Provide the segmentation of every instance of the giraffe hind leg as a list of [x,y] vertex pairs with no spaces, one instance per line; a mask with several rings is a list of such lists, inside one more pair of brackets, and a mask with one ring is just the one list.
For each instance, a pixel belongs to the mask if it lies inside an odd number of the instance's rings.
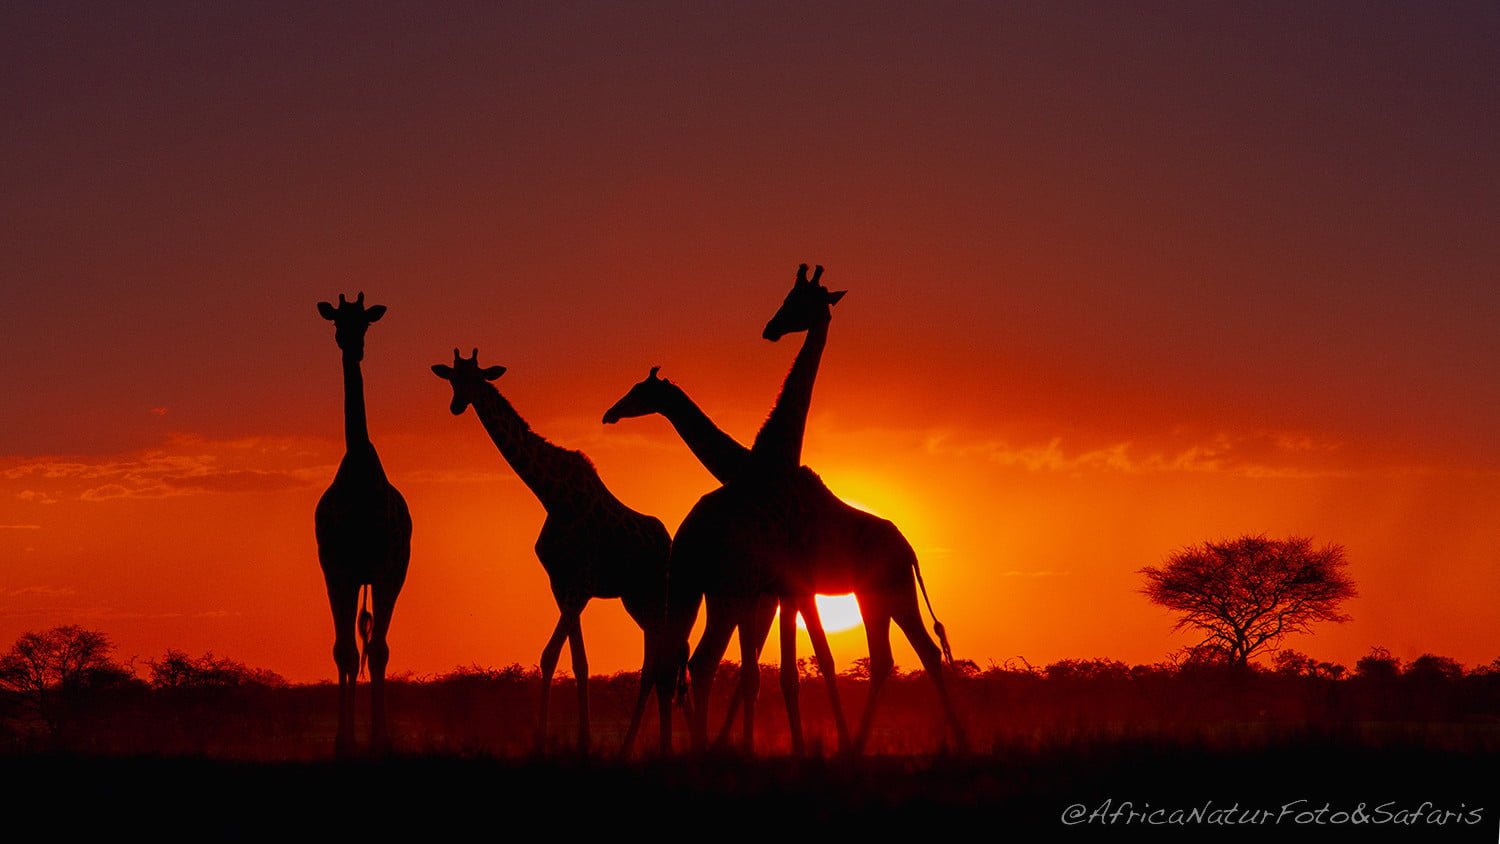
[[729,638],[735,627],[733,616],[716,602],[709,602],[705,629],[689,661],[689,674],[691,679],[693,712],[691,718],[693,744],[696,751],[705,750],[708,719],[708,700],[719,664],[727,648]]
[[335,630],[333,653],[339,679],[338,725],[335,744],[335,753],[340,756],[352,755],[354,751],[354,694],[360,662],[360,652],[355,640],[358,590],[329,584],[328,592]]
[[[715,744],[716,748],[727,746],[735,718],[742,704],[748,703],[753,709],[758,692],[760,676],[759,669],[759,659],[773,623],[778,605],[774,597],[767,595],[756,600],[752,608],[749,625],[740,625],[738,634],[741,638],[742,672]],[[746,673],[743,667],[748,664],[754,668],[753,672]],[[754,645],[749,651],[744,650],[747,644]],[[753,723],[753,710],[748,719]]]
[[919,610],[914,589],[910,589],[894,601],[892,618],[906,635],[911,645],[918,655],[926,672],[933,682],[947,723],[958,749],[967,748],[967,738],[954,708],[946,685],[941,651],[928,633]]
[[390,653],[388,642],[388,634],[393,616],[394,606],[400,590],[400,583],[392,585],[383,585],[371,588],[371,599],[373,607],[366,642],[365,654],[368,662],[372,697],[371,720],[371,746],[374,751],[385,751],[389,745],[389,734],[385,701],[385,682]]
[[889,636],[890,616],[888,600],[882,595],[866,595],[859,595],[859,609],[865,627],[869,654],[869,686],[866,700],[855,740],[855,752],[864,752],[872,725],[877,700],[884,685],[892,672],[894,665]]

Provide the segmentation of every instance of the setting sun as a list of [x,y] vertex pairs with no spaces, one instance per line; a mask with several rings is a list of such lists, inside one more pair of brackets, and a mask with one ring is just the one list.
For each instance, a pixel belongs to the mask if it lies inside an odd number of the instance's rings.
[[[816,595],[815,602],[826,633],[842,632],[859,626],[862,622],[856,597],[852,594],[834,596]],[[808,629],[800,613],[797,620],[798,630]]]

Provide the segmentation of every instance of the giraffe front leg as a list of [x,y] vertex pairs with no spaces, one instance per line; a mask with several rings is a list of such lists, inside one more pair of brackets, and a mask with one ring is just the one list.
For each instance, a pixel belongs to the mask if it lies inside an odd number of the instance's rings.
[[657,684],[657,665],[658,655],[654,649],[658,647],[652,633],[649,629],[645,634],[644,657],[636,702],[630,723],[621,750],[621,757],[628,757],[632,750],[652,688]]
[[808,596],[804,599],[802,614],[812,642],[819,669],[827,688],[836,728],[840,752],[848,752],[851,748],[847,726],[838,693],[835,667],[828,642],[816,604],[815,596]]
[[796,661],[796,627],[797,605],[794,595],[783,595],[780,602],[781,608],[779,632],[781,656],[780,679],[791,736],[793,754],[799,756],[806,754],[800,715],[799,682]]
[[866,745],[873,722],[876,702],[894,666],[889,637],[890,617],[889,603],[882,594],[860,594],[858,598],[860,613],[864,621],[869,655],[869,686],[866,700],[855,741],[855,752],[862,752]]
[[[660,730],[659,741],[659,750],[663,759],[673,754],[673,723],[672,708],[680,682],[686,680],[685,673],[689,654],[686,640],[675,643],[663,632],[658,634],[658,638],[662,639],[655,666],[655,691],[657,698]],[[684,700],[689,702],[691,698],[684,687]],[[691,720],[692,714],[690,707],[685,714]]]
[[709,601],[706,624],[698,644],[692,653],[688,666],[692,690],[691,734],[695,751],[701,752],[706,749],[709,698],[719,664],[728,646],[728,640],[734,629],[734,618],[718,601]]
[[[754,725],[760,678],[760,672],[758,660],[759,650],[759,640],[748,630],[749,625],[743,619],[738,627],[741,650],[740,675],[737,682],[735,696],[743,705],[742,746],[746,754],[753,754],[754,744]],[[720,735],[727,735],[733,713],[733,706]]]
[[562,645],[567,638],[571,626],[570,615],[564,610],[542,654],[540,667],[542,673],[538,719],[535,738],[535,748],[539,751],[545,750],[546,746],[550,689],[552,679],[560,654]]
[[574,615],[571,629],[568,635],[573,670],[576,684],[578,716],[578,731],[577,748],[580,753],[586,754],[590,747],[590,734],[588,688],[588,668],[580,621],[577,615]]
[[[749,625],[741,625],[739,631],[742,653],[742,680],[738,685],[716,741],[716,746],[727,746],[735,717],[742,703],[754,707],[760,680],[759,659],[774,620],[777,607],[776,599],[772,596],[762,596],[753,603]],[[744,670],[745,665],[753,666],[753,672],[747,674]],[[747,656],[746,644],[754,644],[748,652],[754,656]],[[753,711],[747,718],[753,726]]]

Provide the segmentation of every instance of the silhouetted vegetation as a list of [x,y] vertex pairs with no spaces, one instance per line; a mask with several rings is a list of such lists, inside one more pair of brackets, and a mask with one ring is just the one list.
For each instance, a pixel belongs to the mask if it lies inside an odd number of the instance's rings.
[[169,649],[161,660],[148,660],[151,686],[160,689],[207,689],[234,688],[248,685],[283,686],[287,683],[280,675],[265,669],[252,669],[239,662],[225,658],[215,658],[211,652],[199,658],[192,658],[183,652]]
[[1143,591],[1155,603],[1181,614],[1176,629],[1193,628],[1206,635],[1198,647],[1222,654],[1227,663],[1243,670],[1254,656],[1280,642],[1288,634],[1307,631],[1317,621],[1343,622],[1349,618],[1338,611],[1342,602],[1357,595],[1354,583],[1342,569],[1347,565],[1342,547],[1331,545],[1315,550],[1310,539],[1295,537],[1277,541],[1260,535],[1188,547],[1171,554],[1162,566],[1142,568],[1147,584]]
[[80,714],[80,707],[98,697],[98,692],[110,690],[129,683],[134,679],[131,671],[109,658],[114,646],[105,634],[69,624],[41,632],[24,633],[0,660],[0,687],[14,693],[19,721],[39,721],[50,735],[59,737]]
[[[1446,657],[1426,653],[1406,664],[1376,647],[1351,670],[1287,649],[1244,671],[1188,651],[1153,665],[1131,665],[1109,658],[1067,659],[1036,667],[1019,658],[1001,665],[959,660],[950,685],[973,744],[962,754],[944,746],[949,736],[923,671],[892,673],[871,738],[870,757],[838,760],[828,700],[816,683],[804,688],[802,716],[812,760],[786,759],[792,743],[778,695],[762,694],[759,721],[764,756],[685,757],[666,764],[650,753],[629,762],[580,757],[574,749],[575,708],[560,707],[543,754],[532,745],[542,676],[536,667],[468,665],[434,677],[395,676],[388,680],[393,755],[339,765],[336,780],[351,789],[400,787],[400,806],[556,807],[581,789],[591,796],[586,824],[609,830],[647,805],[673,804],[683,817],[725,818],[750,806],[820,828],[879,825],[934,813],[1023,829],[1064,830],[1059,817],[1069,805],[1131,799],[1184,806],[1206,800],[1273,806],[1300,799],[1364,801],[1416,798],[1496,811],[1484,770],[1500,747],[1500,660],[1469,669]],[[245,794],[276,795],[279,817],[298,805],[312,809],[327,789],[338,692],[335,683],[295,684],[228,658],[171,651],[142,665],[143,680],[109,658],[108,638],[79,627],[24,635],[4,658],[9,673],[24,654],[47,670],[7,674],[0,696],[0,763],[9,773],[69,770],[69,799],[127,807],[175,797],[174,817],[212,819],[226,800],[247,800]],[[638,691],[637,672],[592,677],[592,720],[602,746],[618,743],[627,728]],[[860,706],[868,692],[867,665],[857,662],[837,679],[847,705]],[[68,715],[49,724],[37,717],[35,692],[45,688],[53,714],[65,697]],[[720,683],[711,705],[716,718],[726,711],[733,683]],[[776,688],[778,668],[763,665],[762,688]],[[574,679],[564,677],[557,698],[572,702]],[[442,823],[411,808],[406,824]],[[262,813],[245,803],[237,830]],[[725,661],[719,670],[732,677],[739,666]]]
[[[1133,666],[1111,659],[1065,659],[1039,668],[1020,661],[1003,666],[963,662],[950,681],[976,750],[1061,739],[1151,740],[1172,743],[1330,731],[1377,741],[1396,735],[1440,742],[1481,741],[1500,747],[1500,661],[1468,670],[1449,658],[1427,654],[1404,666],[1377,647],[1351,671],[1290,650],[1276,653],[1272,666],[1233,671],[1188,659]],[[255,760],[324,757],[336,729],[336,685],[291,685],[274,673],[208,654],[195,659],[175,650],[147,663],[149,682],[141,681],[95,648],[84,648],[90,658],[53,669],[42,684],[7,673],[0,699],[0,753],[61,747],[92,752],[190,754]],[[466,666],[435,677],[396,676],[388,680],[394,745],[399,752],[512,756],[531,753],[541,678],[538,669],[512,665],[501,668]],[[896,670],[885,691],[892,703],[875,721],[870,750],[875,753],[929,753],[946,746],[945,726],[924,672]],[[607,748],[622,739],[640,686],[636,671],[591,678],[599,738]],[[826,696],[809,672],[801,698],[811,749],[831,752],[835,744]],[[769,753],[786,753],[791,744],[779,695],[762,694],[757,722]],[[859,663],[837,678],[846,706],[860,706],[869,690]],[[572,752],[576,712],[567,706],[548,738],[548,749]],[[5,659],[14,666],[16,653],[67,637],[51,631],[25,636]],[[719,683],[710,706],[715,719],[727,712],[733,683]],[[777,688],[778,668],[764,665],[761,688]],[[573,678],[562,679],[557,698],[572,702]],[[739,666],[725,661],[719,672],[734,677]]]

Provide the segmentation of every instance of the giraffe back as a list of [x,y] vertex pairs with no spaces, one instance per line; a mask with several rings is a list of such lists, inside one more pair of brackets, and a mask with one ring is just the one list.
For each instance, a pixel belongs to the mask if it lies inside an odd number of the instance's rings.
[[697,589],[703,594],[806,592],[833,594],[894,587],[911,582],[915,553],[893,523],[848,505],[833,494],[816,474],[803,466],[793,472],[768,472],[726,485],[701,499],[684,521],[674,540],[671,570],[674,596]]

